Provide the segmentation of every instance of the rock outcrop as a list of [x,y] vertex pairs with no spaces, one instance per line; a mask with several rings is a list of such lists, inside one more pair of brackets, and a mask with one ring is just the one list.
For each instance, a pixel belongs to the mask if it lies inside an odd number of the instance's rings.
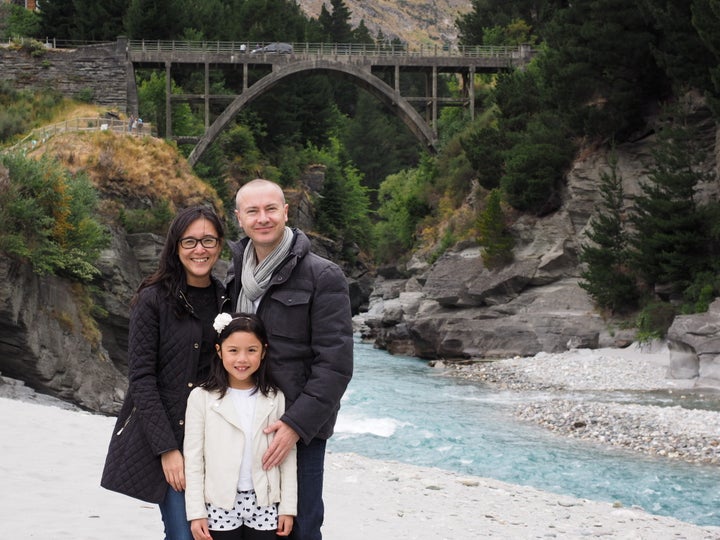
[[[539,352],[558,352],[577,347],[624,346],[633,340],[632,331],[612,331],[579,284],[581,271],[578,255],[590,219],[600,201],[599,184],[602,173],[610,169],[608,152],[598,150],[577,161],[568,175],[561,210],[544,217],[521,216],[511,227],[515,241],[514,262],[498,270],[485,269],[482,259],[482,246],[467,242],[457,245],[429,266],[416,258],[402,268],[381,271],[376,281],[368,311],[355,318],[357,328],[365,338],[392,352],[431,359],[447,357],[486,357],[490,358],[533,355]],[[647,140],[625,144],[615,149],[619,174],[623,181],[627,208],[631,207],[633,198],[640,193],[640,184],[646,180],[651,159]],[[709,140],[715,137],[714,127],[708,124],[705,134]]]
[[5,376],[22,380],[32,388],[78,404],[88,409],[108,413],[115,413],[116,405],[122,398],[125,379],[112,362],[107,351],[102,345],[84,299],[87,295],[78,285],[53,276],[36,276],[27,265],[17,264],[4,257],[0,262],[0,371]]
[[720,299],[716,299],[710,306],[707,312],[697,314],[676,316],[668,332],[668,344],[670,351],[670,361],[668,371],[668,377],[683,379],[695,379],[695,386],[706,387],[720,387]]

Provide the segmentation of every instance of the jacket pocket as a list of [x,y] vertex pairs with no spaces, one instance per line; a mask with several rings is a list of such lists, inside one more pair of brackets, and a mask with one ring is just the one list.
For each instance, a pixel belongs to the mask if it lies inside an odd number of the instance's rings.
[[271,304],[267,309],[263,309],[264,320],[271,336],[276,336],[287,339],[304,341],[309,339],[309,315],[311,295],[311,291],[300,289],[282,289],[272,293],[270,298]]

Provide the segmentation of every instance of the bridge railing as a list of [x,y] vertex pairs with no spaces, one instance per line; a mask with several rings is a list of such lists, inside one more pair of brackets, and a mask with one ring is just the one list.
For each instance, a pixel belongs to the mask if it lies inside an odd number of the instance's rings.
[[[445,47],[437,45],[421,45],[417,47],[410,47],[400,44],[316,43],[291,43],[294,55],[315,56],[335,56],[339,55],[358,56],[471,57],[528,58],[532,55],[532,49],[528,46],[483,46],[479,45],[467,46]],[[269,44],[268,42],[206,41],[186,41],[128,40],[128,52],[174,52],[228,54],[248,54]]]

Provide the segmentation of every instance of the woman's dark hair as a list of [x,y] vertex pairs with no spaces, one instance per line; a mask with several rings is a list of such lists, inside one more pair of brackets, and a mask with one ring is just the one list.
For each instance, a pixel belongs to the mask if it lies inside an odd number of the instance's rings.
[[[178,254],[179,241],[187,228],[198,219],[207,219],[215,228],[221,245],[224,238],[224,230],[222,222],[215,212],[211,207],[199,205],[180,210],[170,224],[163,249],[161,253],[157,270],[152,274],[143,280],[138,289],[138,293],[145,288],[158,283],[167,296],[177,298],[177,291],[186,289],[186,273]],[[183,309],[177,309],[177,313],[182,313]],[[133,304],[137,297],[136,293]]]
[[[223,342],[232,334],[236,332],[247,332],[255,335],[262,344],[264,355],[258,368],[252,376],[258,390],[266,396],[272,391],[277,390],[277,386],[267,369],[268,342],[266,329],[262,321],[257,315],[248,313],[231,313],[232,319],[216,337],[216,344],[221,347]],[[217,354],[212,360],[208,379],[201,385],[206,389],[219,391],[221,396],[224,396],[229,386],[229,379],[221,358]]]

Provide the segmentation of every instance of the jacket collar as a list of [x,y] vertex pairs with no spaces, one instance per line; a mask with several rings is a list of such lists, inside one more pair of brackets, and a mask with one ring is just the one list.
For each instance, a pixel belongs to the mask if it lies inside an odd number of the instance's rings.
[[[269,415],[273,408],[274,404],[274,396],[272,395],[265,397],[259,390],[255,395],[257,396],[254,415],[253,425],[257,432],[269,426]],[[222,398],[216,397],[211,405],[212,410],[223,417],[226,421],[239,429],[242,429],[240,423],[234,404],[229,392],[227,392]]]

